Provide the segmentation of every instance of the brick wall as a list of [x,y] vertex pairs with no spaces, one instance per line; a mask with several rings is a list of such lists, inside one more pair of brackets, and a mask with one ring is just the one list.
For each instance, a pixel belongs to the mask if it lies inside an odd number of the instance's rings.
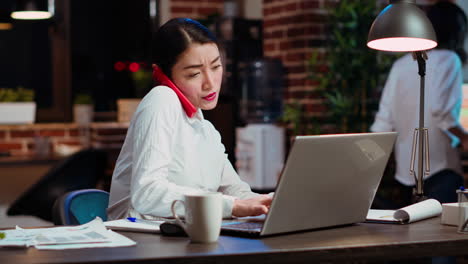
[[80,145],[79,132],[76,125],[68,124],[70,125],[62,124],[43,124],[41,125],[14,125],[0,126],[0,152],[10,152],[10,154],[15,156],[18,155],[32,154],[34,152],[35,144],[35,138],[42,137],[49,139],[49,149],[53,151],[53,147],[59,144],[76,145]]
[[126,134],[128,123],[118,123],[110,122],[108,123],[92,123],[88,129],[83,129],[72,123],[58,123],[42,124],[20,125],[0,125],[0,152],[7,152],[14,156],[30,155],[35,154],[35,150],[38,137],[47,139],[48,148],[50,153],[57,152],[60,146],[79,147],[89,143],[93,147],[110,150],[120,150]]
[[223,10],[223,6],[224,0],[171,0],[170,7],[171,14],[171,18],[180,17],[186,17],[194,19],[199,19],[201,18],[206,19],[207,16],[212,14],[217,13],[221,14]]
[[264,55],[267,57],[272,57],[281,59],[287,71],[287,85],[284,97],[284,103],[290,103],[294,101],[298,101],[305,106],[308,114],[313,115],[319,115],[325,110],[322,101],[314,91],[317,85],[307,79],[307,61],[314,51],[322,52],[321,47],[324,45],[325,35],[324,25],[326,17],[326,7],[333,4],[337,0],[264,0],[263,5],[264,27]]
[[[287,74],[287,78],[286,87],[284,95],[284,103],[290,103],[294,101],[298,101],[305,106],[308,114],[313,115],[320,115],[325,109],[321,99],[314,91],[317,86],[307,78],[307,60],[314,51],[322,52],[321,48],[324,44],[325,37],[324,26],[326,15],[326,7],[331,5],[338,0],[263,0],[264,38],[264,56],[269,57],[279,58],[286,68]],[[195,19],[206,18],[207,15],[223,12],[223,0],[173,0],[170,5],[171,17],[190,17]]]

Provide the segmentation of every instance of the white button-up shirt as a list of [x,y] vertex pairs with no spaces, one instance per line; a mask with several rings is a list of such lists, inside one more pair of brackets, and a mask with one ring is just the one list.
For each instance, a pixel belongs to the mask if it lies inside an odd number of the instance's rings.
[[[210,122],[204,119],[200,108],[192,118],[187,117],[175,92],[166,86],[156,86],[142,100],[133,116],[112,177],[108,214],[109,219],[116,219],[130,216],[147,218],[171,216],[171,203],[175,200],[183,200],[185,194],[201,191],[223,192],[223,217],[231,217],[234,198],[250,198],[256,196],[245,182],[241,181],[228,159],[219,133]],[[183,214],[183,210],[179,209],[179,213]]]
[[[443,169],[451,169],[461,174],[460,156],[456,146],[460,140],[447,130],[458,125],[462,99],[462,82],[463,78],[461,61],[454,51],[436,49],[428,52],[428,59],[426,63],[425,90],[425,127],[428,128],[430,164],[431,175]],[[412,58],[411,54],[407,54],[394,63],[389,75],[382,94],[378,112],[371,128],[374,132],[395,131],[399,133],[395,147],[395,154],[397,166],[395,178],[401,183],[409,186],[415,184],[414,178],[409,173],[414,129],[419,126],[419,108],[420,80],[417,62]],[[417,155],[414,169],[418,174]]]

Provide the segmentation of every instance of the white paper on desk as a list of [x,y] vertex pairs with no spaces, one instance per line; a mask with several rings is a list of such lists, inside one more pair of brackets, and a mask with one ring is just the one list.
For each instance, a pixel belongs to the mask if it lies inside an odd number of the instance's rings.
[[442,208],[441,203],[434,199],[429,199],[397,210],[382,210],[370,209],[366,218],[367,221],[374,222],[379,222],[400,223],[405,224],[437,216],[442,213]]
[[101,219],[97,217],[96,219],[86,224],[77,226],[65,226],[48,228],[26,229],[17,226],[15,230],[8,230],[4,231],[5,235],[4,239],[0,240],[0,246],[20,246],[24,247],[33,246],[39,249],[60,249],[73,248],[123,246],[135,245],[135,242],[121,235],[106,229]]
[[132,246],[136,245],[136,242],[126,237],[111,230],[106,230],[108,236],[112,241],[105,243],[88,243],[72,244],[50,245],[35,245],[36,249],[43,250],[56,250],[71,249],[88,248],[92,248],[115,247],[123,247]]
[[434,217],[440,215],[442,212],[442,207],[439,201],[432,199],[427,199],[427,200],[405,207],[400,209],[395,212],[394,217],[401,220],[406,223],[410,223],[424,219]]
[[386,210],[374,209],[370,209],[367,214],[366,221],[371,222],[379,222],[386,223],[384,222],[393,223],[400,223],[402,222],[394,218],[394,213],[397,211],[393,210]]
[[111,237],[108,236],[107,230],[103,224],[103,221],[98,217],[95,219],[85,224],[77,226],[64,226],[52,228],[34,229],[22,229],[28,232],[33,232],[36,234],[29,244],[33,246],[46,245],[80,244],[89,243],[108,243],[112,241]]
[[166,221],[150,220],[143,220],[146,222],[131,222],[126,219],[116,219],[118,220],[113,220],[104,222],[104,225],[108,228],[114,230],[124,231],[143,232],[156,233],[160,233],[160,225]]
[[1,239],[0,242],[0,247],[6,247],[4,246],[13,247],[25,247],[30,240],[33,239],[34,235],[24,232],[20,230],[10,229],[12,230],[6,230],[0,231],[5,234],[5,238]]

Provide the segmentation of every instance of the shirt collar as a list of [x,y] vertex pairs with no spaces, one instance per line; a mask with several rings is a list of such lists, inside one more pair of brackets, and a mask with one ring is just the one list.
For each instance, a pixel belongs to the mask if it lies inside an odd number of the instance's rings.
[[186,115],[186,116],[188,120],[190,124],[191,122],[191,124],[197,121],[203,121],[204,119],[204,117],[201,109],[199,108],[198,108],[196,113],[194,114],[192,118],[191,118]]

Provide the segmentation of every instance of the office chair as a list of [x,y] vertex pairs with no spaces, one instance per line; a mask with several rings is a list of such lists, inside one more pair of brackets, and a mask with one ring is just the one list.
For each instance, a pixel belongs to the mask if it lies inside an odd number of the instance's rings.
[[7,215],[29,215],[36,216],[44,220],[52,222],[52,208],[57,198],[70,191],[82,189],[96,188],[97,181],[105,175],[105,170],[107,161],[106,152],[103,150],[99,150],[90,148],[78,152],[66,158],[47,172],[38,182],[33,185],[18,198],[14,201],[7,211]]
[[96,189],[84,189],[80,190],[72,191],[63,195],[57,199],[53,207],[53,221],[55,225],[77,225],[84,224],[94,219],[98,216],[105,222],[107,219],[106,208],[108,207],[109,193],[105,191]]

